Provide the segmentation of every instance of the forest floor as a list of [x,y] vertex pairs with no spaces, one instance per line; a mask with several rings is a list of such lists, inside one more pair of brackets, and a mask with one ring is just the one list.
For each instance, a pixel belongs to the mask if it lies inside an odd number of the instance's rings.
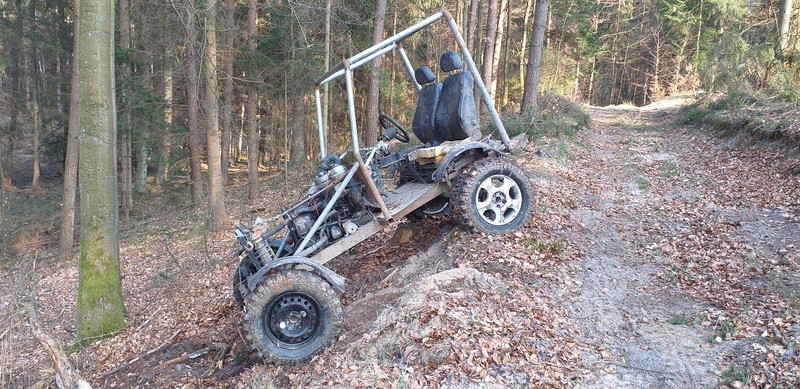
[[[337,342],[307,363],[292,367],[265,365],[242,343],[240,313],[230,294],[230,280],[236,264],[230,232],[206,233],[203,209],[187,204],[185,187],[155,190],[137,202],[137,212],[121,223],[121,264],[129,325],[123,332],[70,355],[74,366],[95,387],[498,387],[678,388],[737,387],[800,387],[800,276],[800,161],[797,150],[782,150],[779,144],[754,143],[745,138],[721,139],[682,124],[681,101],[673,100],[641,108],[627,107],[588,108],[593,120],[592,129],[568,138],[547,138],[531,144],[517,155],[535,190],[535,217],[518,233],[497,237],[466,232],[442,218],[404,224],[373,237],[329,265],[347,278],[343,332]],[[51,223],[61,194],[32,194],[17,189],[9,194],[13,218],[18,216],[18,258],[3,262],[0,286],[0,385],[22,387],[53,383],[53,373],[46,356],[31,337],[23,309],[31,289],[36,291],[41,320],[67,347],[74,341],[77,259],[53,259],[51,250],[36,251],[56,239],[57,221]],[[237,176],[225,195],[233,222],[273,213],[286,199],[300,196],[310,174],[272,175],[257,206],[247,205],[244,183]]]

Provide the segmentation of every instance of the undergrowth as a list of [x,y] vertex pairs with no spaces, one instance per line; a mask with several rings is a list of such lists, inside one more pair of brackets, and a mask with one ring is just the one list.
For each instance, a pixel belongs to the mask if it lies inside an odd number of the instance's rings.
[[739,89],[730,91],[724,94],[717,94],[706,96],[687,109],[685,120],[687,124],[698,125],[711,130],[719,137],[731,137],[743,134],[748,135],[760,140],[786,142],[789,146],[800,144],[800,118],[797,114],[798,107],[800,100],[787,100],[784,96],[768,97],[761,93],[748,90]]
[[536,115],[524,114],[510,114],[505,116],[503,120],[507,133],[512,138],[525,132],[529,138],[534,141],[545,137],[554,138],[570,137],[590,127],[591,118],[579,105],[563,97],[553,93],[546,93],[539,101],[539,111]]

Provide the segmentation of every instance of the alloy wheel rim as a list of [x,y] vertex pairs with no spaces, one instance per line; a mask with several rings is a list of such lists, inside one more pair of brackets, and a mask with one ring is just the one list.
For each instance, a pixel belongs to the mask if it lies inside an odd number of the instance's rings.
[[476,192],[474,201],[478,216],[485,222],[491,225],[498,226],[503,226],[512,222],[520,213],[522,206],[522,192],[517,182],[512,178],[503,174],[497,174],[486,178],[480,183]]

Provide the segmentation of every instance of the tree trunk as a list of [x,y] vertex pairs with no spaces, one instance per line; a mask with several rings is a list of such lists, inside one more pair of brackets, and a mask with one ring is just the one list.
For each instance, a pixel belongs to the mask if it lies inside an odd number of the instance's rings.
[[[284,92],[283,107],[281,111],[279,104],[274,104],[271,114],[270,121],[263,117],[259,119],[267,123],[272,123],[272,133],[265,130],[260,132],[259,143],[260,160],[261,160],[260,166],[264,166],[268,168],[279,165],[279,159],[283,158],[284,162],[288,165],[289,157],[289,142],[288,144],[289,131],[288,118],[290,114],[288,100],[288,93]],[[263,97],[259,96],[257,103],[257,112],[263,112]],[[279,149],[275,144],[280,138],[284,139],[282,144]],[[277,125],[279,117],[284,118],[282,127]],[[283,137],[279,137],[279,129],[283,129]],[[287,81],[284,76],[284,91],[286,90]]]
[[[136,145],[136,165],[134,187],[136,193],[147,194],[147,177],[149,161],[149,152],[150,136],[149,123],[141,123],[140,128],[141,134],[135,143]],[[144,52],[143,69],[137,73],[144,79],[144,88],[151,93],[153,92],[151,73],[152,57],[148,47]]]
[[222,107],[221,134],[221,172],[223,185],[228,185],[228,173],[230,162],[231,137],[233,124],[233,110],[235,105],[234,96],[233,74],[235,61],[234,36],[236,29],[234,17],[236,5],[236,0],[229,0],[225,5],[225,48],[226,52],[224,56],[225,66],[225,71],[223,83],[223,93],[224,103]]
[[[326,0],[325,21],[324,71],[330,70],[331,48],[331,22],[332,0]],[[326,146],[332,139],[328,124],[329,114],[330,87],[328,83],[323,86],[323,114],[322,119],[324,132],[326,137]]]
[[136,150],[137,154],[136,159],[136,164],[134,186],[134,192],[143,194],[147,192],[146,188],[147,180],[148,158],[149,151],[148,148],[149,139],[149,135],[146,131],[142,133],[142,138],[136,142]]
[[538,90],[540,75],[544,38],[548,14],[548,0],[536,0],[535,12],[531,37],[531,43],[523,94],[523,100],[521,108],[521,112],[535,114],[538,109]]
[[[259,183],[259,141],[260,140],[257,123],[258,88],[254,82],[250,82],[245,110],[245,125],[247,133],[248,189],[248,199],[252,201],[256,199],[258,195]],[[248,0],[248,24],[247,43],[251,53],[257,49],[256,36],[257,0]]]
[[789,45],[789,36],[793,6],[793,0],[781,0],[780,3],[778,15],[778,46],[779,50],[778,57],[781,58],[785,55]]
[[235,150],[235,154],[234,159],[237,164],[241,162],[241,154],[243,146],[243,139],[245,130],[244,127],[244,115],[245,111],[246,99],[240,101],[241,107],[237,107],[238,114],[237,129],[238,129],[237,134],[237,144]]
[[589,104],[591,105],[595,104],[595,100],[593,99],[594,93],[595,76],[597,64],[597,56],[595,56],[592,62],[591,73],[590,71],[589,82],[588,91],[587,93],[588,97],[587,99]]
[[[79,110],[78,75],[78,63],[75,59],[75,51],[73,51],[73,64],[71,80],[71,87],[69,109],[69,117],[68,132],[64,170],[63,196],[62,203],[62,217],[60,230],[59,257],[63,261],[71,258],[74,241],[74,226],[76,199],[77,177],[77,168],[79,153],[79,123],[78,114]],[[76,22],[73,26],[74,30],[74,48],[78,45],[77,39],[78,31]],[[77,9],[79,0],[75,0]]]
[[40,149],[41,139],[41,116],[38,93],[39,89],[37,60],[32,55],[31,62],[31,94],[33,138],[33,172],[31,190],[39,190],[41,187]]
[[[132,153],[130,137],[127,133],[122,135],[121,156],[120,158],[122,163],[121,169],[123,189],[122,190],[122,207],[125,219],[127,219],[133,207],[133,198],[132,194],[133,188],[132,177],[133,173],[132,162]],[[130,115],[125,115],[126,121],[126,126],[130,128]]]
[[[476,68],[481,68],[483,61],[483,45],[481,45],[482,40],[481,35],[481,31],[483,31],[484,22],[483,13],[483,6],[487,0],[479,0],[478,11],[476,15],[477,21],[474,46],[474,52],[471,52],[472,56],[476,63]],[[475,97],[476,101],[481,101],[480,95],[478,91],[477,84],[474,89],[475,91]]]
[[469,50],[472,55],[475,55],[475,41],[476,29],[478,22],[478,12],[479,0],[470,0],[469,9],[469,14],[467,19],[466,40]]
[[186,72],[187,92],[187,111],[188,139],[190,154],[191,202],[197,204],[202,199],[203,194],[201,167],[200,131],[198,122],[199,116],[199,100],[198,87],[199,83],[197,46],[198,42],[197,35],[197,20],[194,9],[189,9],[187,27],[188,31],[187,50],[187,68]]
[[503,66],[503,70],[502,97],[500,106],[505,111],[509,98],[509,65],[510,59],[512,28],[511,5],[508,1],[506,30],[505,34],[503,56],[502,60]]
[[[399,85],[396,77],[396,64],[397,66],[396,56],[397,54],[393,52],[390,58],[390,81],[391,85]],[[391,35],[397,35],[397,26],[398,6],[396,2],[393,4],[392,23],[392,30]],[[389,93],[388,96],[389,99],[388,106],[389,115],[393,117],[396,115],[395,110],[395,93]]]
[[163,69],[162,94],[164,101],[164,116],[166,127],[160,132],[162,133],[160,158],[157,169],[157,181],[159,185],[164,185],[169,178],[171,146],[171,128],[174,120],[173,115],[173,58],[169,48],[163,57]]
[[291,139],[290,162],[293,163],[297,163],[306,160],[305,149],[305,118],[304,99],[302,94],[297,96],[291,107],[291,128],[290,126]]
[[490,81],[489,88],[490,95],[494,101],[496,99],[498,80],[498,74],[499,66],[502,54],[502,46],[505,40],[505,31],[507,12],[508,0],[501,0],[500,7],[500,12],[497,26],[497,30],[493,52],[492,67],[492,78]]
[[81,130],[79,168],[81,180],[81,217],[80,252],[77,309],[77,339],[86,342],[116,332],[125,327],[125,309],[123,304],[119,258],[116,157],[116,123],[114,55],[114,2],[110,0],[80,0],[78,7],[78,44],[75,64],[79,67],[79,126]]
[[216,27],[215,17],[217,0],[201,0],[202,20],[204,24],[204,29],[206,45],[203,58],[204,91],[203,96],[203,109],[205,116],[207,143],[207,154],[209,193],[209,203],[211,214],[210,222],[212,230],[218,230],[223,226],[226,219],[224,200],[224,188],[222,180],[221,155],[221,134],[219,126],[219,109],[217,96],[218,92]]
[[[488,0],[488,13],[486,22],[487,24],[486,33],[484,37],[483,65],[482,76],[484,84],[491,87],[494,77],[493,68],[495,43],[497,36],[498,12],[498,0]],[[489,89],[490,96],[494,101],[494,96]]]
[[[367,117],[365,123],[366,129],[365,133],[367,138],[362,141],[362,145],[369,146],[373,145],[377,137],[377,133],[379,110],[379,100],[380,96],[379,89],[381,70],[381,61],[380,57],[371,62],[371,69],[370,86],[366,104]],[[382,42],[385,28],[385,20],[387,8],[387,0],[377,0],[374,29],[373,30],[372,45]]]
[[[129,217],[130,211],[133,207],[133,185],[132,174],[133,176],[131,141],[130,136],[132,128],[132,115],[130,106],[122,106],[121,109],[123,113],[123,122],[121,151],[122,177],[122,207],[125,219]],[[126,53],[130,48],[130,12],[129,8],[130,4],[129,0],[120,0],[119,5],[119,45]],[[130,67],[126,65],[120,69],[122,79],[130,78]],[[124,97],[128,94],[128,90],[122,88],[121,92]]]
[[247,103],[247,99],[243,100],[240,99],[239,104],[241,104],[241,107],[237,106],[236,109],[237,114],[236,127],[236,136],[237,140],[236,143],[236,147],[234,150],[233,159],[237,164],[242,161],[242,145],[244,141],[244,107]]
[[19,131],[18,126],[19,103],[21,94],[21,90],[22,60],[21,55],[23,51],[23,38],[24,20],[21,0],[15,0],[15,10],[16,16],[14,33],[12,37],[12,45],[13,49],[11,55],[11,89],[12,97],[9,104],[10,112],[10,117],[9,130],[7,136],[8,141],[7,146],[7,151],[4,155],[4,158],[0,159],[0,169],[4,169],[5,174],[0,185],[12,186],[13,159],[16,137]]
[[[65,33],[60,33],[58,39],[59,45],[66,51],[56,55],[56,90],[57,112],[65,117],[69,117],[68,108],[64,100],[67,92],[67,84],[65,78],[65,70],[66,66],[69,62],[64,54],[69,53],[67,49],[74,39]],[[66,11],[67,7],[71,5],[66,1],[62,1],[57,3],[57,14],[60,21],[67,21],[67,16]],[[68,137],[68,127],[63,133]]]
[[[36,41],[30,38],[29,56],[30,76],[28,78],[30,85],[30,95],[32,112],[33,142],[33,168],[31,189],[35,191],[41,189],[40,147],[41,149],[41,126],[42,122],[39,98],[40,71],[39,71]],[[36,16],[37,0],[32,0],[29,4],[29,19],[31,22],[30,30],[32,35],[37,35],[38,26]]]
[[[287,72],[284,76],[284,112],[285,146],[288,150],[288,157],[283,174],[288,175],[288,163],[294,164],[306,160],[305,149],[305,129],[302,123],[305,113],[303,108],[304,104],[304,100],[301,93],[296,96],[290,97],[298,99],[290,108],[289,81],[289,77],[297,77],[293,72]],[[295,51],[293,48],[289,60],[290,65],[295,59]],[[293,43],[294,41],[294,24],[290,28],[290,36]],[[290,114],[292,119],[292,126],[289,125],[289,118]],[[289,134],[291,134],[291,145],[289,142]]]
[[695,45],[695,54],[694,58],[695,66],[699,65],[699,56],[701,43],[702,33],[703,19],[704,1],[700,0],[699,13],[700,17],[697,18],[698,23],[697,24],[697,31]]
[[577,58],[575,62],[575,75],[573,87],[573,93],[572,93],[574,101],[579,101],[580,96],[579,91],[581,72],[581,59]]

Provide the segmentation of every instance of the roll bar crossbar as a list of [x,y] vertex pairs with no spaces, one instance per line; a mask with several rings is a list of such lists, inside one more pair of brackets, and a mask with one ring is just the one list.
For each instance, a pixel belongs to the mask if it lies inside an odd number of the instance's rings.
[[508,135],[480,74],[454,19],[448,11],[442,10],[371,47],[347,59],[342,60],[315,80],[314,89],[316,102],[317,119],[321,156],[327,155],[327,151],[320,90],[323,86],[343,77],[345,78],[347,93],[347,100],[354,154],[360,157],[360,148],[358,138],[358,133],[352,72],[357,69],[394,50],[398,53],[411,80],[418,92],[421,88],[414,76],[414,68],[402,46],[402,42],[419,31],[444,18],[447,22],[469,70],[474,78],[482,99],[488,109],[493,123],[497,129],[501,141],[510,152],[512,148]]

